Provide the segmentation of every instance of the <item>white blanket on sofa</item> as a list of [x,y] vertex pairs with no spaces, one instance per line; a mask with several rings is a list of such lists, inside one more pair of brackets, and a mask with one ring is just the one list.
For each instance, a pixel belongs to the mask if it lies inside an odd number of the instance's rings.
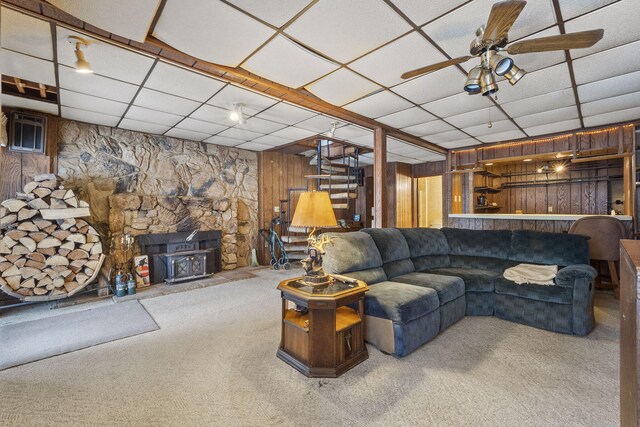
[[554,279],[556,276],[558,269],[558,265],[544,265],[522,264],[517,265],[517,266],[506,269],[503,274],[504,278],[519,284],[526,284],[524,283],[543,285],[554,285]]

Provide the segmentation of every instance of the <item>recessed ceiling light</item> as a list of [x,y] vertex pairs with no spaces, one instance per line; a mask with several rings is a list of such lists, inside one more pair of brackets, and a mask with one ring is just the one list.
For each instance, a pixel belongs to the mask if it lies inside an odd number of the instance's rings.
[[495,163],[490,162],[489,163],[485,163],[486,166],[491,166]]
[[234,103],[233,105],[233,109],[229,112],[229,117],[231,120],[240,124],[245,124],[246,120],[245,116],[243,112],[243,104],[241,103]]
[[526,159],[524,159],[523,162],[530,162],[534,159],[528,158]]

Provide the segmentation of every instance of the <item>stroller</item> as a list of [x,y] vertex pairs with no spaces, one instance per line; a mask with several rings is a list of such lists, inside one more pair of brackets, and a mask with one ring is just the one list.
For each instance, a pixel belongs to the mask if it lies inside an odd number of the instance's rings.
[[282,224],[282,219],[279,217],[274,217],[271,221],[269,230],[263,229],[259,230],[261,236],[264,238],[268,245],[271,258],[270,263],[273,269],[276,270],[280,269],[281,267],[285,270],[290,270],[291,265],[282,240],[275,229],[276,226]]

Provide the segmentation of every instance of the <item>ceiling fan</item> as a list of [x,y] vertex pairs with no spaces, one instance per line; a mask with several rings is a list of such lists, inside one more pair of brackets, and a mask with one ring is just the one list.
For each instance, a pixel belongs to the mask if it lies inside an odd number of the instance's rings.
[[508,45],[508,32],[525,6],[527,2],[522,0],[509,0],[500,2],[494,4],[486,23],[476,30],[476,38],[471,42],[470,51],[470,56],[462,56],[406,72],[400,76],[406,79],[435,71],[449,66],[463,63],[475,57],[481,58],[481,64],[472,68],[468,73],[464,89],[469,94],[491,95],[499,90],[495,80],[494,74],[505,77],[511,85],[515,85],[527,72],[523,69],[517,67],[512,59],[499,53],[504,51],[512,55],[527,53],[574,49],[591,47],[603,37],[604,29],[598,29],[520,41]]

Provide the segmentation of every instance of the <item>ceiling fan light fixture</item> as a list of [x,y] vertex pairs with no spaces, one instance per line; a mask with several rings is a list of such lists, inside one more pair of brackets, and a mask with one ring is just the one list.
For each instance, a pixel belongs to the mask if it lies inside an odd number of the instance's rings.
[[508,80],[511,85],[515,85],[527,72],[525,70],[518,67],[514,64],[508,72],[504,74],[504,77]]
[[498,86],[495,81],[492,71],[489,69],[483,69],[481,74],[480,83],[481,92],[483,96],[488,96],[492,95],[498,91]]
[[502,76],[509,72],[513,68],[514,64],[513,59],[496,54],[491,57],[491,64],[490,64],[496,75]]
[[471,95],[472,94],[478,94],[481,90],[480,81],[482,73],[482,67],[478,66],[474,67],[468,72],[467,79],[464,86],[464,90]]

